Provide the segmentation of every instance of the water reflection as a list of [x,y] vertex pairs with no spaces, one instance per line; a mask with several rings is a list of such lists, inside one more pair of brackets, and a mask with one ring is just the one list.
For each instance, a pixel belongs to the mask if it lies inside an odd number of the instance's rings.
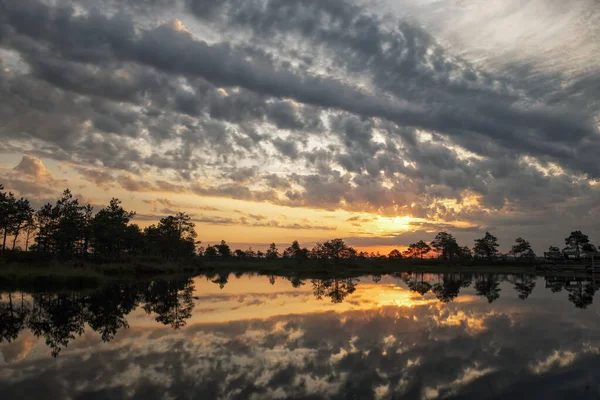
[[353,278],[301,279],[297,277],[251,276],[218,273],[193,279],[161,280],[148,283],[118,283],[94,292],[41,294],[3,293],[0,302],[0,352],[4,366],[0,370],[0,391],[9,398],[212,398],[416,398],[563,398],[574,393],[580,398],[599,396],[600,360],[600,328],[597,322],[599,308],[592,302],[599,285],[587,277],[538,277],[523,275],[483,274],[406,274]]
[[332,303],[341,303],[349,295],[353,293],[356,289],[357,278],[334,278],[325,280],[317,279],[311,280],[314,297],[320,300],[325,297],[330,298]]
[[155,321],[176,329],[183,327],[187,318],[191,317],[194,306],[192,296],[194,287],[191,278],[182,280],[158,281],[145,285],[121,284],[111,285],[90,294],[84,293],[34,294],[25,301],[26,294],[19,294],[20,302],[15,302],[13,293],[6,294],[0,303],[0,324],[3,328],[0,332],[0,341],[12,342],[26,327],[37,337],[44,338],[46,344],[51,350],[51,354],[55,357],[73,340],[84,333],[86,324],[94,331],[99,333],[103,342],[111,341],[120,329],[130,327],[125,317],[142,303],[144,312],[156,315]]

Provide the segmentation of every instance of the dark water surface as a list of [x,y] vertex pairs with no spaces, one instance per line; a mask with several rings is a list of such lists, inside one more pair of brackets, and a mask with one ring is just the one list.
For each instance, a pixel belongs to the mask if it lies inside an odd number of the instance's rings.
[[594,281],[505,275],[411,274],[331,280],[304,280],[257,276],[221,275],[211,277],[114,285],[95,292],[31,294],[17,292],[0,294],[0,398],[5,399],[347,399],[423,399],[446,398],[477,399],[563,399],[600,398],[600,335],[599,308],[593,297],[599,287]]

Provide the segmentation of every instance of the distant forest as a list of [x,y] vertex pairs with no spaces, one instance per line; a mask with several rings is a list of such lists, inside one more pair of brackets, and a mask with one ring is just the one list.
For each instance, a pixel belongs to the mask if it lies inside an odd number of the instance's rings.
[[[53,206],[49,203],[34,211],[28,199],[15,197],[13,193],[4,191],[4,187],[0,184],[0,228],[2,256],[26,252],[40,255],[47,259],[67,260],[71,259],[92,260],[100,262],[125,261],[143,257],[153,257],[163,260],[187,260],[199,257],[212,260],[227,259],[286,259],[305,260],[309,259],[337,261],[370,258],[393,259],[420,259],[436,257],[447,262],[464,262],[472,260],[493,261],[510,257],[516,260],[532,262],[537,258],[529,242],[520,236],[507,254],[500,254],[498,239],[487,231],[483,238],[475,239],[473,248],[459,245],[455,237],[447,232],[439,232],[429,244],[422,240],[409,245],[406,251],[393,250],[386,255],[358,251],[339,238],[316,244],[311,250],[295,241],[281,252],[273,242],[266,251],[232,249],[224,240],[215,245],[204,245],[200,242],[191,217],[183,212],[163,217],[159,222],[141,229],[138,225],[131,222],[136,215],[135,211],[125,211],[119,199],[113,198],[107,206],[95,212],[90,204],[81,204],[67,188]],[[565,238],[565,248],[551,246],[545,256],[556,259],[565,257],[580,258],[597,251],[588,236],[579,231],[575,231]]]

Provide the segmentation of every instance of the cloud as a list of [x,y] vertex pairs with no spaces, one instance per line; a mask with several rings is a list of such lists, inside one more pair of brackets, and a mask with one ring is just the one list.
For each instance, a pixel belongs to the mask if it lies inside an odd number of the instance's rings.
[[13,170],[30,176],[31,177],[36,180],[46,180],[51,179],[51,173],[45,166],[41,160],[35,157],[28,155],[23,155],[23,156],[20,162]]
[[[600,151],[597,84],[599,71],[588,54],[597,54],[596,22],[600,14],[587,0],[563,13],[552,1],[538,0],[523,8],[510,2],[485,8],[474,1],[403,2],[372,5],[348,0],[316,1],[247,0],[137,1],[130,2],[71,0],[57,4],[33,0],[0,4],[0,43],[9,71],[0,73],[0,121],[9,121],[0,128],[3,152],[19,151],[41,158],[70,162],[85,178],[104,188],[114,182],[129,191],[182,193],[311,208],[375,213],[387,216],[409,215],[451,225],[458,220],[482,227],[497,226],[508,241],[519,235],[519,220],[523,230],[547,222],[543,240],[559,240],[566,225],[598,232],[592,220],[600,211],[597,181],[600,171],[595,154]],[[490,16],[482,35],[472,33],[480,22],[479,14]],[[24,161],[22,174],[40,174],[31,160]],[[41,191],[14,181],[29,193]],[[537,24],[524,24],[535,16]]]
[[162,192],[160,191],[175,193],[182,193],[188,190],[183,186],[160,180],[157,180],[153,182],[137,178],[135,175],[129,174],[122,174],[116,178],[116,181],[126,190],[134,192]]
[[[281,222],[277,220],[271,219],[261,215],[247,214],[244,213],[242,217],[237,218],[211,215],[197,214],[190,214],[193,222],[201,224],[233,226],[244,226],[258,228],[274,228],[290,230],[304,230],[327,231],[335,231],[338,227],[331,225],[325,225],[302,222]],[[157,221],[166,216],[174,214],[178,211],[170,208],[164,208],[157,211],[161,214],[136,214],[136,218],[143,221]]]
[[190,209],[208,211],[221,211],[221,209],[215,207],[203,205],[191,204],[180,204],[166,198],[157,198],[153,200],[142,200],[143,203],[153,205],[155,212],[157,208],[160,205],[167,207],[182,209]]
[[102,187],[109,186],[114,183],[115,178],[110,172],[97,169],[83,168],[80,167],[76,169],[80,174],[97,185],[97,186]]
[[33,196],[34,204],[36,205],[51,196],[57,195],[61,186],[66,188],[67,180],[55,179],[52,174],[40,159],[30,155],[23,155],[21,160],[18,165],[0,174],[0,180],[7,191],[14,191],[23,196]]

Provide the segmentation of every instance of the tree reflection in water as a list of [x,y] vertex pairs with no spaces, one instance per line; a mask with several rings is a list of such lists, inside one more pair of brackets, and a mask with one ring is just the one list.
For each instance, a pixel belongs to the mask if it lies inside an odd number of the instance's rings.
[[476,295],[484,297],[491,303],[499,298],[501,289],[499,288],[500,282],[496,274],[487,274],[485,275],[479,275],[476,279],[474,286],[476,290]]
[[436,296],[440,301],[444,303],[452,301],[459,295],[461,288],[465,288],[470,286],[472,281],[469,277],[457,274],[444,274],[441,283],[436,283],[432,289]]
[[[475,295],[485,298],[490,304],[499,299],[501,290],[500,286],[501,282],[509,282],[513,287],[519,299],[526,300],[532,293],[536,286],[536,276],[532,275],[482,274],[477,275],[449,273],[437,274],[415,273],[403,273],[400,275],[402,280],[410,290],[424,296],[431,291],[435,294],[436,298],[443,303],[450,302],[458,297],[462,289],[470,287],[474,280]],[[545,277],[546,287],[554,293],[559,293],[564,289],[569,293],[568,299],[575,307],[584,309],[593,303],[593,298],[600,285],[597,281],[589,277],[581,278]]]
[[518,294],[518,298],[522,300],[527,299],[532,292],[536,285],[535,281],[535,277],[526,275],[520,275],[518,276],[512,276],[509,280],[513,285]]
[[[43,338],[55,358],[72,340],[84,333],[86,325],[98,333],[104,342],[112,341],[119,331],[128,328],[127,315],[140,306],[147,314],[155,314],[155,321],[179,330],[192,315],[194,307],[193,297],[194,285],[190,278],[173,280],[158,280],[147,283],[132,282],[106,286],[92,293],[69,293],[24,295],[12,293],[3,294],[0,298],[0,342],[16,340],[25,329],[29,329],[35,336]],[[500,298],[501,282],[510,283],[516,292],[518,299],[527,300],[536,286],[536,277],[527,275],[481,274],[477,275],[449,273],[439,274],[419,274],[403,273],[399,276],[410,290],[422,296],[434,295],[442,303],[452,302],[458,297],[463,289],[473,286],[474,293],[492,303]],[[575,307],[583,309],[591,305],[598,286],[596,281],[585,278],[546,277],[546,288],[556,294],[565,289],[568,293],[568,299]],[[330,278],[326,279],[311,279],[312,293],[316,299],[329,298],[333,304],[340,304],[357,290],[358,278]],[[230,272],[215,272],[205,277],[223,289],[228,284]],[[293,288],[302,290],[306,282],[297,276],[285,278]],[[370,279],[377,284],[387,284],[380,275]],[[276,284],[276,276],[267,276],[269,283]],[[238,279],[242,274],[234,274]]]
[[332,303],[341,303],[349,295],[355,292],[356,288],[356,284],[359,280],[356,278],[334,278],[332,279],[315,279],[311,280],[313,288],[313,293],[316,298],[320,300],[324,297],[330,298]]
[[166,281],[154,281],[148,284],[128,284],[110,285],[92,293],[33,294],[29,302],[21,300],[20,304],[15,304],[14,294],[10,293],[5,296],[0,303],[0,342],[15,340],[26,326],[37,337],[43,337],[54,358],[73,340],[84,333],[86,324],[100,335],[104,343],[112,340],[120,329],[128,328],[126,316],[142,302],[145,312],[156,314],[156,321],[177,329],[185,326],[185,321],[191,317],[194,305],[192,300],[193,286],[191,279]]
[[574,304],[578,308],[584,309],[593,303],[593,299],[600,286],[598,281],[594,279],[562,277],[546,277],[546,288],[548,288],[554,293],[561,292],[564,288],[568,293],[568,300]]
[[[10,293],[6,295],[8,302],[4,302],[0,303],[0,343],[4,340],[10,342],[16,339],[25,326],[25,319],[28,311],[23,300],[23,295],[21,295],[21,300],[20,307],[13,302],[13,294]],[[1,296],[0,300],[2,300]]]
[[160,281],[152,282],[143,293],[145,302],[143,309],[149,314],[153,313],[157,314],[156,321],[166,325],[170,325],[173,329],[178,329],[184,326],[187,320],[191,317],[194,306],[193,299],[193,294],[194,286],[189,279],[183,285],[177,281]]

